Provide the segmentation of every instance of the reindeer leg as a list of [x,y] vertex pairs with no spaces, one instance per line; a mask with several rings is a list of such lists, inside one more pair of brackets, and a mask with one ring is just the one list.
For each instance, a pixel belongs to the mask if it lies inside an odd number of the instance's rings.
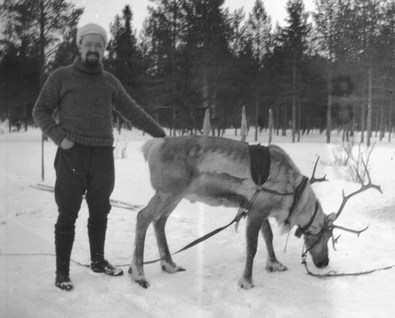
[[146,279],[144,273],[144,269],[143,265],[144,261],[144,248],[146,233],[147,230],[152,221],[160,215],[165,208],[174,200],[171,196],[161,193],[156,193],[151,199],[146,207],[139,212],[137,216],[136,228],[135,241],[135,248],[132,262],[131,267],[131,273],[134,280],[141,286],[145,288],[149,288],[149,284]]
[[247,250],[245,267],[243,275],[239,280],[239,286],[247,290],[254,287],[252,280],[252,273],[254,257],[255,257],[257,249],[258,238],[259,230],[262,224],[263,220],[263,215],[257,211],[250,210],[248,214],[247,221],[246,237],[247,243]]
[[161,260],[161,264],[162,270],[169,273],[173,273],[181,271],[185,271],[185,269],[176,265],[173,261],[169,250],[165,230],[165,226],[168,218],[180,201],[181,200],[177,200],[169,205],[163,212],[160,218],[153,223]]
[[273,235],[271,227],[268,219],[265,219],[262,224],[261,228],[261,232],[264,238],[266,244],[268,255],[266,266],[266,270],[270,272],[280,271],[284,271],[288,269],[277,260],[273,246]]

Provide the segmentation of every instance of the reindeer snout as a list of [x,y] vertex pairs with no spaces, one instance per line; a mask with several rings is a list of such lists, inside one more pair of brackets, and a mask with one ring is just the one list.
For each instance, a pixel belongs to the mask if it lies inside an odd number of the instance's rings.
[[317,262],[314,262],[316,267],[318,268],[322,268],[326,267],[329,263],[329,258],[324,258],[326,259],[315,261]]

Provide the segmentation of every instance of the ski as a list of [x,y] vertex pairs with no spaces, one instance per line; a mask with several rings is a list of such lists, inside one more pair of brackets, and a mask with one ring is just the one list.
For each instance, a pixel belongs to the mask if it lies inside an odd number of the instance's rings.
[[[136,210],[140,210],[142,207],[143,206],[139,205],[132,204],[118,200],[110,199],[110,202],[113,207],[117,207],[119,208],[126,209],[134,211]],[[44,191],[50,192],[54,192],[54,187],[52,186],[40,183],[39,183],[35,185],[30,185],[30,187],[38,189]]]

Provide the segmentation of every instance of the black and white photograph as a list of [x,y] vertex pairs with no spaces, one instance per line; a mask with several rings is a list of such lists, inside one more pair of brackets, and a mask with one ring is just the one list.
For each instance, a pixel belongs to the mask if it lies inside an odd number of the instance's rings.
[[395,314],[395,34],[395,0],[0,0],[0,318],[185,318],[393,318]]

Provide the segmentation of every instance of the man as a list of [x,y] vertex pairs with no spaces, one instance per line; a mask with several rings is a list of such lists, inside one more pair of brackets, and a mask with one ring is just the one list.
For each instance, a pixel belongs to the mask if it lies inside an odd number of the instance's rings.
[[[112,112],[113,108],[123,115],[133,126],[144,131],[154,137],[165,137],[165,132],[148,114],[144,112],[127,93],[119,80],[109,73],[103,70],[102,60],[107,40],[107,33],[100,25],[88,24],[79,29],[77,33],[77,44],[81,55],[72,65],[55,70],[48,78],[36,102],[33,112],[34,120],[46,135],[50,137],[58,146],[54,164],[56,172],[55,197],[59,213],[55,228],[56,270],[55,285],[63,290],[70,290],[74,287],[69,277],[70,259],[74,238],[75,224],[84,194],[89,208],[88,233],[90,246],[91,268],[94,272],[104,273],[111,276],[118,276],[123,274],[122,270],[111,265],[104,257],[104,247],[107,224],[107,216],[111,208],[110,198],[114,185],[114,169]],[[59,121],[54,120],[52,115],[56,109]]]

